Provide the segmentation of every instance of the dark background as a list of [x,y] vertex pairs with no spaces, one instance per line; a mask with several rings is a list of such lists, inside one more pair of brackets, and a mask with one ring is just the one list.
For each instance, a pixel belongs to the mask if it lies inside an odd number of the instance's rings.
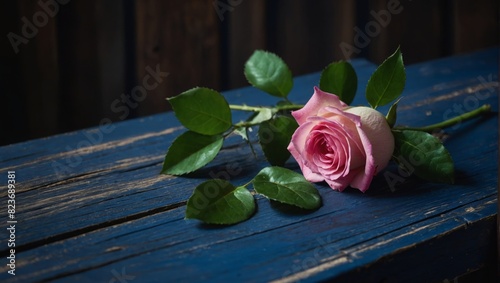
[[[373,13],[387,9],[388,0],[351,1],[261,0],[77,0],[39,0],[21,0],[0,2],[0,70],[1,116],[2,120],[0,145],[12,143],[98,125],[104,119],[118,121],[168,111],[168,102],[164,99],[196,86],[203,86],[224,90],[247,85],[242,72],[244,63],[255,49],[264,49],[277,53],[289,64],[294,76],[320,70],[333,60],[348,59],[340,47],[342,43],[356,47],[356,28],[366,33],[372,32],[366,44],[350,57],[364,57],[378,64],[400,45],[407,64],[499,45],[499,0],[425,0],[399,0],[402,12],[392,15],[386,26],[379,29],[365,30],[371,21],[374,25]],[[117,111],[121,94],[129,95],[134,87],[142,85],[148,67],[170,73],[157,87],[149,91],[144,99],[128,107],[129,112]],[[20,43],[16,54],[9,38],[10,33],[25,37],[25,43]],[[27,21],[35,25],[36,32],[31,31],[30,38],[22,36]],[[52,3],[47,13],[40,3]]]

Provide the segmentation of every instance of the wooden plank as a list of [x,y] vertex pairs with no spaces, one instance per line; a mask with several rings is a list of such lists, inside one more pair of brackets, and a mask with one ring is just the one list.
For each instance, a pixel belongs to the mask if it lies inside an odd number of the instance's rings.
[[[28,139],[29,133],[26,119],[27,115],[24,106],[24,93],[20,87],[21,81],[20,59],[8,36],[15,37],[14,35],[22,35],[19,13],[18,3],[10,1],[0,2],[0,11],[10,11],[0,18],[0,34],[5,35],[5,40],[0,41],[0,85],[2,90],[4,102],[0,105],[0,119],[5,122],[0,125],[0,132],[4,133],[0,139],[0,145],[4,145]],[[17,40],[13,40],[17,45]]]
[[[125,269],[128,274],[146,281],[161,277],[171,280],[191,281],[197,279],[216,281],[234,280],[238,276],[248,279],[255,278],[270,280],[282,278],[280,283],[299,280],[314,281],[340,276],[340,282],[347,282],[353,275],[362,279],[368,273],[374,281],[388,277],[392,279],[405,279],[409,268],[415,271],[420,267],[428,270],[415,279],[420,281],[433,280],[447,276],[441,268],[434,270],[428,267],[428,259],[416,257],[412,253],[426,253],[433,251],[432,259],[438,264],[455,266],[459,272],[485,261],[492,255],[491,245],[494,240],[495,206],[496,199],[494,195],[479,203],[471,203],[466,199],[461,207],[443,206],[443,200],[437,200],[428,206],[424,199],[410,193],[387,199],[379,194],[380,199],[387,203],[398,201],[398,205],[390,204],[394,208],[393,213],[400,215],[399,221],[389,223],[377,207],[372,207],[366,196],[354,195],[338,196],[331,192],[321,191],[326,201],[339,206],[331,211],[305,217],[285,215],[274,212],[262,198],[258,201],[259,213],[253,221],[242,224],[237,228],[214,229],[191,221],[183,221],[183,208],[174,208],[168,211],[110,226],[62,241],[20,253],[20,262],[26,272],[20,275],[18,280],[42,279],[51,281],[56,279],[73,280],[88,280],[113,277],[112,271]],[[449,247],[455,244],[459,236],[480,239],[475,246],[481,250],[469,250],[469,261],[463,261],[463,254],[450,252]],[[342,227],[352,218],[352,210],[367,207],[362,222],[369,221],[371,225],[363,225],[365,229],[356,229],[355,233]],[[388,272],[378,274],[366,265],[373,263],[392,266]],[[404,257],[402,262],[391,261],[392,256]],[[467,220],[462,218],[466,209],[475,213],[467,213]],[[356,271],[356,267],[366,266],[366,271]],[[414,209],[415,205],[425,206],[419,212]],[[444,241],[446,245],[442,246],[432,240]],[[394,252],[380,256],[389,250]],[[453,235],[453,230],[461,233]],[[491,205],[485,207],[488,201]]]
[[[124,3],[121,0],[93,1],[96,26],[95,43],[96,55],[96,59],[99,63],[97,73],[99,80],[97,87],[99,91],[100,101],[100,109],[99,122],[106,118],[115,121],[120,119],[119,115],[113,107],[113,103],[118,99],[122,93],[126,92],[125,87],[125,73],[127,68],[125,54],[125,35],[128,31],[125,28],[125,21],[129,20],[124,17]],[[97,124],[91,125],[96,127]]]
[[170,107],[164,98],[176,95],[196,85],[201,85],[216,89],[220,88],[220,47],[219,20],[211,0],[198,1],[192,0],[179,2],[154,0],[136,1],[137,71],[137,80],[140,84],[148,73],[146,68],[159,69],[163,72],[169,72],[169,77],[148,92],[147,97],[137,106],[136,113],[140,115],[158,113],[166,110]]
[[28,134],[29,138],[48,136],[57,133],[60,129],[58,107],[60,106],[59,101],[59,91],[58,87],[59,79],[58,52],[56,20],[45,12],[37,1],[19,1],[19,15],[26,20],[20,23],[31,37],[26,37],[27,43],[20,46],[18,56],[20,56],[21,79],[22,83],[19,87],[25,95],[24,100]]
[[[343,47],[346,44],[350,45],[354,45],[354,41],[355,31],[354,29],[358,16],[356,13],[356,8],[357,4],[352,1],[334,1],[332,9],[333,17],[327,17],[327,20],[331,20],[333,25],[333,31],[329,31],[335,35],[333,41],[334,48],[333,57],[334,60],[347,60],[361,57],[358,54],[354,54],[352,57],[348,55]],[[328,36],[334,36],[329,34]]]
[[452,12],[450,14],[453,25],[452,36],[453,34],[453,53],[461,53],[473,51],[479,49],[498,45],[500,40],[499,35],[500,34],[499,25],[500,20],[499,17],[500,6],[498,1],[494,0],[483,0],[473,2],[461,0],[457,1],[452,1]]
[[60,114],[66,118],[62,121],[65,130],[73,130],[98,125],[103,118],[117,119],[117,115],[112,107],[112,101],[119,98],[124,89],[124,59],[123,10],[122,1],[117,0],[109,1],[79,1],[69,2],[59,13],[59,45],[61,89],[61,103]]
[[268,18],[269,33],[268,48],[282,57],[289,65],[294,75],[298,75],[323,69],[326,65],[335,60],[346,59],[339,46],[341,42],[352,43],[355,16],[354,1],[312,1],[282,1],[270,1],[270,10]]
[[226,48],[227,52],[223,53],[222,59],[225,60],[225,66],[222,70],[223,84],[222,89],[232,89],[249,85],[243,73],[243,67],[246,61],[256,49],[267,49],[267,29],[266,18],[268,13],[267,8],[266,1],[262,0],[255,1],[243,1],[226,12],[221,15],[225,18],[219,18],[222,22],[222,26],[227,32],[222,34],[222,40],[226,42]]
[[[166,147],[177,133],[157,132],[158,128],[166,129],[175,124],[171,113],[151,117],[149,121],[135,120],[119,123],[111,135],[102,138],[116,144],[97,144],[93,153],[82,149],[85,162],[77,169],[81,175],[67,174],[60,180],[52,175],[44,186],[36,187],[36,178],[51,169],[50,163],[68,140],[78,141],[78,135],[66,135],[0,148],[0,156],[9,155],[11,160],[0,163],[2,173],[15,165],[19,176],[19,216],[25,217],[18,233],[29,238],[19,248],[18,268],[24,271],[14,280],[111,280],[121,271],[142,281],[160,278],[187,280],[228,281],[258,279],[268,281],[277,279],[315,281],[336,277],[345,281],[355,275],[358,269],[371,273],[375,281],[401,279],[415,256],[432,254],[437,262],[450,263],[453,274],[480,266],[490,255],[496,213],[497,163],[490,157],[498,148],[498,120],[496,116],[466,123],[453,130],[446,144],[455,160],[460,176],[454,186],[432,184],[411,177],[393,193],[382,176],[375,178],[372,188],[365,194],[352,190],[342,193],[334,192],[323,184],[317,184],[326,206],[310,214],[290,214],[273,210],[265,198],[258,198],[259,212],[250,220],[238,225],[218,229],[192,221],[183,221],[183,201],[190,195],[193,184],[210,177],[210,172],[221,173],[227,161],[240,163],[245,171],[231,178],[236,183],[245,183],[265,163],[260,159],[256,162],[242,154],[231,143],[225,147],[223,158],[199,174],[183,178],[155,177],[161,166],[161,159]],[[492,103],[494,111],[498,111],[498,89],[491,88],[498,73],[497,48],[478,53],[407,67],[409,80],[399,117],[402,123],[427,123],[442,119],[442,111],[455,104],[467,105],[472,97],[488,97],[480,101]],[[317,73],[298,79],[290,98],[300,103],[308,99],[319,77]],[[271,99],[248,88],[227,92],[230,102],[265,103]],[[443,280],[442,264],[430,266],[422,261],[414,265],[425,272],[412,271],[422,277],[404,278],[424,281]],[[363,62],[355,65],[361,81],[366,81],[375,66]],[[477,239],[479,231],[484,241],[464,241],[464,237]],[[6,267],[0,267],[0,279],[6,278]],[[79,208],[72,211],[65,210],[63,203]],[[354,104],[361,104],[364,98],[358,95]],[[26,156],[26,148],[31,148],[32,157]],[[448,248],[454,243],[457,248],[450,253]],[[388,264],[396,271],[393,275],[388,270]],[[292,162],[288,165],[297,170],[297,165]],[[35,174],[29,172],[36,169],[42,169]],[[131,180],[122,187],[123,180]],[[391,262],[391,257],[402,260]],[[51,225],[48,232],[44,225]],[[49,140],[53,147],[47,147]]]
[[433,1],[397,1],[371,0],[369,6],[371,11],[366,11],[367,15],[367,22],[359,26],[360,29],[370,42],[368,46],[370,60],[379,64],[386,58],[395,51],[399,44],[404,52],[405,63],[410,64],[437,58],[451,54],[447,47],[451,38],[447,36],[450,32],[447,22],[446,13],[448,13],[445,0]]
[[[165,182],[163,186],[176,186],[182,180],[186,187],[180,191],[174,190],[177,196],[171,195],[171,199],[163,199],[160,203],[154,202],[147,208],[131,199],[129,205],[129,213],[133,214],[177,203],[187,199],[198,182],[219,172],[227,161],[239,162],[244,170],[257,170],[264,164],[262,159],[256,164],[247,147],[237,159],[227,159],[236,151],[235,144],[242,146],[238,137],[231,138],[226,145],[224,152],[214,163],[199,174],[187,180],[158,176],[162,160],[169,145],[182,130],[178,121],[174,117],[172,112],[166,115],[154,116],[148,119],[142,119],[112,124],[109,128],[95,129],[67,134],[51,138],[51,147],[42,146],[49,141],[32,141],[0,148],[2,159],[0,165],[1,171],[12,170],[22,170],[26,172],[18,177],[18,182],[23,184],[17,191],[29,199],[25,216],[27,220],[25,226],[34,228],[22,233],[26,235],[20,240],[20,245],[32,242],[39,242],[47,238],[92,226],[114,221],[122,218],[121,207],[111,204],[112,213],[108,211],[101,216],[99,221],[75,211],[75,220],[70,223],[54,223],[51,230],[41,231],[35,229],[40,223],[62,214],[69,218],[69,212],[64,210],[66,202],[60,203],[60,198],[66,196],[73,200],[72,195],[82,191],[88,193],[88,198],[82,196],[74,200],[75,207],[94,207],[97,215],[103,214],[99,204],[109,202],[114,203],[118,198],[127,200],[129,196],[144,191],[159,189],[159,183]],[[264,93],[256,94],[254,88],[245,88],[227,92],[226,96],[231,103],[243,103],[251,100],[264,101],[271,99]],[[312,87],[319,81],[319,73],[300,78],[303,83],[296,86],[291,94],[296,100],[305,102],[312,91]],[[362,59],[354,62],[361,78],[367,79],[375,67]],[[115,188],[116,183],[107,181],[112,171],[118,171],[128,178],[130,185]],[[237,121],[247,117],[241,112],[232,117]],[[146,175],[140,174],[135,170],[149,168]],[[44,195],[45,202],[36,202],[40,194]],[[62,210],[46,209],[50,207],[58,207]],[[5,192],[0,192],[0,196],[5,196]],[[46,207],[43,212],[38,209]]]

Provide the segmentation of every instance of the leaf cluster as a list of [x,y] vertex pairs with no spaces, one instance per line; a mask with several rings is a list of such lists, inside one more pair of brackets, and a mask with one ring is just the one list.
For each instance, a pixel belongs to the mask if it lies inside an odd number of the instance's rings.
[[[198,170],[213,160],[221,150],[225,139],[232,134],[240,135],[253,148],[249,133],[253,127],[258,127],[257,133],[260,146],[267,160],[273,166],[264,168],[247,185],[235,186],[225,180],[215,179],[206,181],[196,187],[187,204],[186,218],[195,218],[212,224],[233,224],[250,218],[255,213],[255,199],[247,187],[252,184],[254,194],[260,194],[272,200],[310,210],[317,209],[321,204],[321,198],[313,185],[305,180],[303,176],[288,169],[282,168],[291,155],[287,148],[298,125],[290,114],[290,110],[300,109],[302,105],[295,104],[288,100],[288,96],[293,87],[292,73],[284,61],[274,53],[256,50],[245,64],[244,73],[249,83],[258,89],[280,99],[274,106],[262,106],[230,105],[221,93],[215,90],[201,87],[194,88],[168,99],[178,119],[187,130],[175,139],[166,154],[161,173],[172,175],[182,175]],[[398,100],[404,89],[406,76],[400,47],[377,68],[368,81],[365,92],[367,103],[375,109],[393,102],[386,116],[387,121],[393,132],[396,146],[392,158],[403,168],[407,160],[417,160],[412,173],[428,180],[442,182],[453,182],[453,163],[449,154],[439,140],[424,132],[392,127],[396,124]],[[347,104],[351,104],[357,92],[358,82],[355,70],[349,62],[340,61],[331,63],[322,71],[319,83],[320,90],[336,95]],[[236,110],[252,112],[246,121],[233,122],[232,113]]]
[[222,224],[226,225],[233,224],[246,220],[254,215],[256,208],[256,203],[254,197],[247,187],[251,182],[256,194],[259,194],[271,200],[309,210],[313,210],[321,207],[321,198],[315,187],[310,183],[300,174],[285,168],[279,167],[266,167],[260,171],[250,183],[245,185],[236,187],[227,181],[219,179],[208,180],[197,186],[187,203],[186,216],[187,219],[197,219],[210,224]]

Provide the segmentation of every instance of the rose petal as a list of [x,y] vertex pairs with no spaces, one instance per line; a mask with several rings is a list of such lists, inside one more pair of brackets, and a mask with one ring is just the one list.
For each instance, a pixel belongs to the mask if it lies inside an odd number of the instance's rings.
[[366,157],[366,162],[364,167],[364,171],[361,172],[352,180],[351,187],[359,189],[360,191],[365,192],[369,187],[377,168],[375,165],[372,149],[372,144],[363,130],[362,131],[361,125],[358,128],[358,132],[365,151]]
[[390,128],[384,116],[379,112],[368,107],[354,107],[347,110],[348,112],[361,116],[362,129],[370,141],[375,162],[377,168],[376,173],[386,167],[392,156],[394,149],[394,138]]
[[334,130],[328,128],[324,131],[323,135],[325,135],[325,141],[331,148],[330,153],[325,154],[322,156],[323,162],[322,166],[318,166],[318,172],[322,175],[329,178],[338,178],[343,176],[349,173],[349,168],[350,158],[349,153],[350,151],[348,142],[342,134],[342,132],[338,133]]
[[[376,170],[370,170],[365,167],[365,170],[360,170],[360,171],[352,180],[350,184],[351,187],[359,189],[361,192],[365,192],[369,187],[374,176],[374,172]],[[370,172],[371,171],[373,172],[371,175]]]
[[325,180],[330,187],[335,190],[337,190],[341,192],[350,184],[355,174],[351,174],[345,177],[333,180],[325,178]]
[[[329,133],[333,136],[341,137],[347,140],[348,144],[351,149],[349,156],[350,160],[348,160],[348,163],[356,166],[357,167],[364,164],[366,155],[363,153],[365,152],[363,144],[360,140],[358,130],[361,126],[360,120],[359,116],[354,115],[348,113],[338,112],[339,113],[335,120],[331,120],[326,118],[320,117],[311,117],[309,121],[316,123],[329,128]],[[333,110],[338,111],[338,108]],[[343,114],[347,114],[346,116]]]
[[300,125],[304,124],[308,117],[316,116],[321,109],[327,106],[343,109],[347,107],[348,105],[341,101],[338,96],[323,91],[316,87],[314,87],[314,92],[312,96],[305,106],[299,110],[295,111],[292,111],[292,114],[298,123]]
[[[364,162],[365,162],[364,170],[362,170],[352,178],[351,187],[360,189],[363,192],[368,189],[370,184],[377,169],[377,167],[375,164],[373,155],[372,144],[370,140],[362,128],[361,117],[357,115],[352,113],[344,112],[336,108],[332,107],[326,107],[325,110],[331,113],[346,117],[348,121],[352,121],[356,126],[356,133],[353,134],[352,132],[349,134],[350,140],[354,142],[353,144],[362,152],[364,152],[363,157],[365,158]],[[354,152],[350,155],[356,157],[362,157]],[[348,133],[350,128],[346,127],[346,133]],[[329,176],[325,176],[325,179],[329,179]],[[338,122],[342,121],[342,119],[337,119]],[[347,125],[344,122],[343,126]],[[342,180],[341,182],[343,185],[344,183]],[[352,168],[356,168],[353,165]]]
[[[304,176],[308,181],[313,182],[320,182],[324,180],[322,176],[316,173],[312,172],[312,170],[304,164],[304,159],[301,154],[304,152],[305,139],[307,135],[305,135],[299,127],[293,135],[290,143],[287,148],[294,158],[298,163]],[[308,126],[315,126],[313,125],[304,125],[306,128],[304,132],[307,131]]]

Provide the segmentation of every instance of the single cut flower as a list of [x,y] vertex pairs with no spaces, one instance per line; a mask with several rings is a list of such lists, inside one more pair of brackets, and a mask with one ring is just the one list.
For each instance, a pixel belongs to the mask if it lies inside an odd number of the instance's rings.
[[299,125],[292,137],[288,149],[297,161],[305,178],[309,181],[314,182],[326,181],[332,189],[342,191],[349,185],[364,192],[368,189],[374,175],[387,166],[394,150],[394,138],[385,117],[379,112],[369,107],[350,107],[341,101],[337,95],[324,92],[315,86],[313,95],[303,108],[291,113]]

